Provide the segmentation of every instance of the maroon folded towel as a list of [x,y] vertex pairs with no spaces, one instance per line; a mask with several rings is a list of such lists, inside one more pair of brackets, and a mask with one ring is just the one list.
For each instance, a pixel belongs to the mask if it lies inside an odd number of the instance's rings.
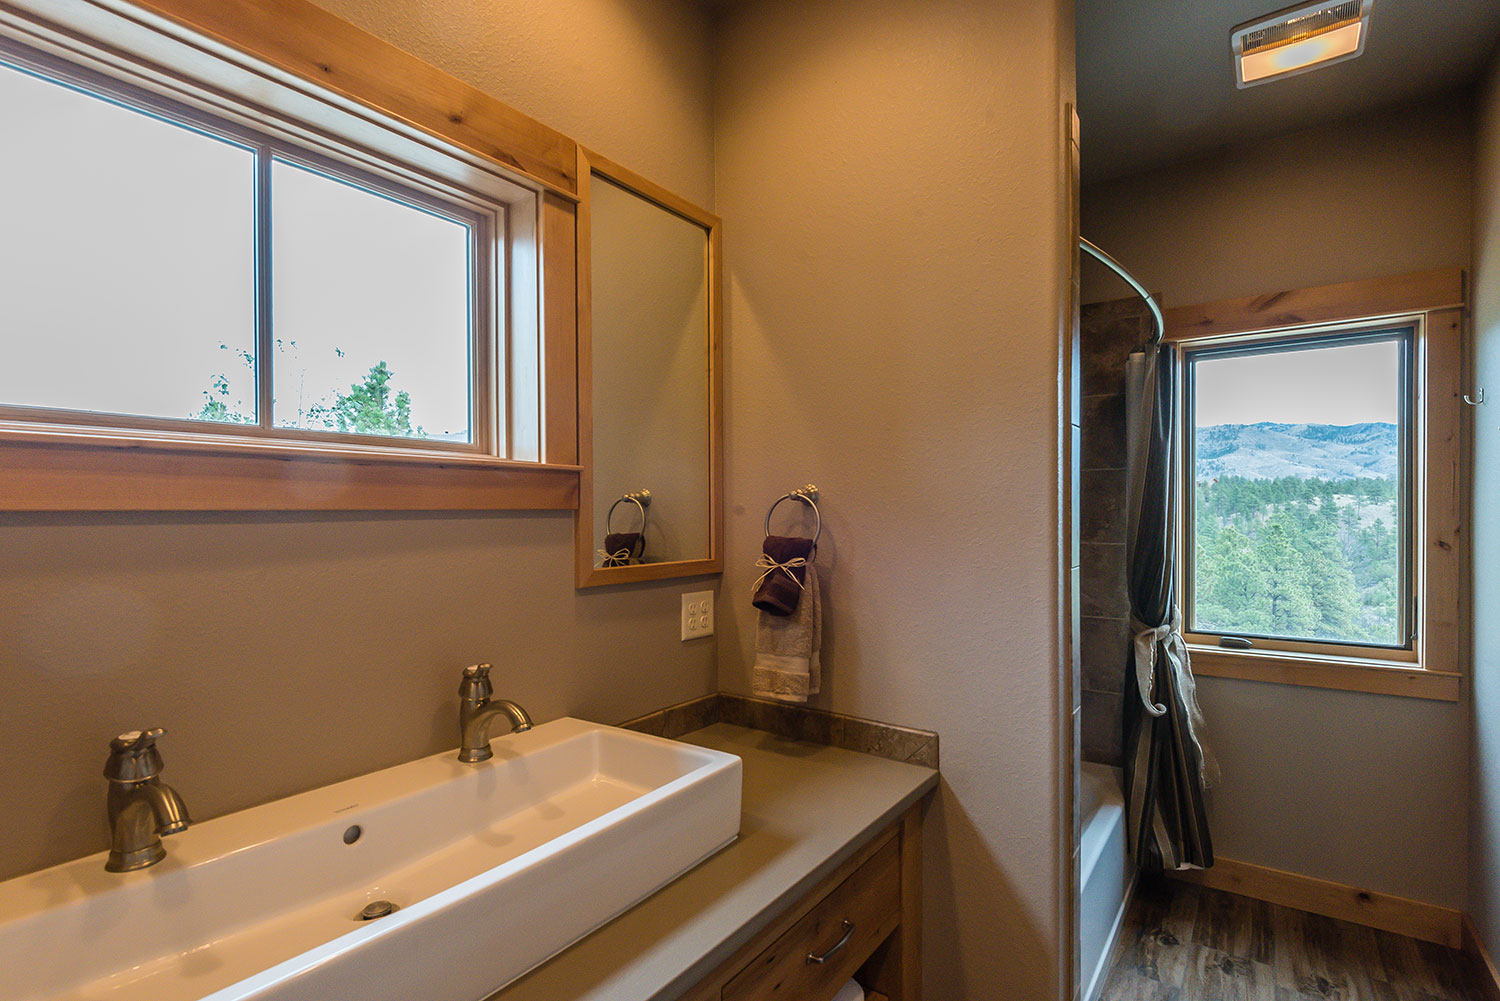
[[[752,603],[756,608],[778,616],[790,616],[795,612],[801,598],[807,569],[803,566],[784,569],[776,568],[766,573],[756,588]],[[763,542],[763,553],[780,565],[794,559],[808,559],[813,549],[813,539],[801,537],[785,537],[768,535]]]
[[[627,565],[630,559],[644,556],[644,542],[642,533],[638,532],[623,532],[606,534],[603,548],[606,555],[602,563],[603,567],[615,567]],[[616,555],[623,552],[627,555],[621,557]]]

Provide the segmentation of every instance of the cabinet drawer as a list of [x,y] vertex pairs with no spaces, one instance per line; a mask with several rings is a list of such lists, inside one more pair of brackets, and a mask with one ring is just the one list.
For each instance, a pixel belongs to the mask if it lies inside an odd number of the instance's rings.
[[[894,837],[732,979],[723,990],[722,1001],[828,1001],[899,923],[899,840]],[[814,962],[808,957],[824,957],[823,963]]]

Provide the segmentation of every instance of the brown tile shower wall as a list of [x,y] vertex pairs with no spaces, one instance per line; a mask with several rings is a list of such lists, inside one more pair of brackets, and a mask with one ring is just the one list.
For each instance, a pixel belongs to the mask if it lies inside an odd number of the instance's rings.
[[1088,304],[1081,308],[1082,401],[1081,522],[1081,678],[1081,753],[1085,761],[1116,765],[1120,763],[1122,700],[1129,643],[1125,556],[1126,511],[1125,366],[1128,355],[1146,339],[1150,322],[1143,303],[1135,299]]

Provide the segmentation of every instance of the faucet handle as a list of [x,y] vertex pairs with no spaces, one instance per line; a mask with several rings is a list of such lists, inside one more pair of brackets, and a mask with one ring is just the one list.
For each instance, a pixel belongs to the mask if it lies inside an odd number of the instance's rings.
[[157,727],[143,731],[128,731],[117,736],[110,743],[110,756],[106,763],[103,774],[110,781],[129,783],[145,781],[158,775],[164,767],[160,753],[156,746],[156,740],[166,732],[163,728]]
[[121,734],[111,741],[112,750],[138,753],[153,746],[157,738],[165,734],[164,728],[158,727],[143,731],[130,731]]
[[491,666],[488,662],[468,666],[464,670],[459,692],[461,698],[474,702],[489,698],[493,693],[493,687],[489,678]]

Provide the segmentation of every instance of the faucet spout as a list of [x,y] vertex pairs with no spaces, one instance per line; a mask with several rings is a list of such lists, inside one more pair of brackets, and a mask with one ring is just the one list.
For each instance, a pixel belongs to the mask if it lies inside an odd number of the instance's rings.
[[533,723],[528,713],[512,700],[492,698],[493,690],[488,676],[490,664],[481,664],[466,668],[460,690],[460,727],[461,747],[458,757],[461,762],[475,763],[487,760],[494,755],[489,744],[491,723],[499,716],[507,717],[512,732],[520,733],[532,729]]
[[158,780],[147,785],[143,793],[151,804],[159,835],[166,836],[182,832],[190,826],[191,820],[184,800],[174,788]]
[[154,778],[138,783],[112,783],[109,790],[108,807],[111,826],[111,849],[105,867],[109,872],[126,872],[151,866],[166,856],[160,838],[185,830],[191,823],[186,806],[180,795],[171,787]]

